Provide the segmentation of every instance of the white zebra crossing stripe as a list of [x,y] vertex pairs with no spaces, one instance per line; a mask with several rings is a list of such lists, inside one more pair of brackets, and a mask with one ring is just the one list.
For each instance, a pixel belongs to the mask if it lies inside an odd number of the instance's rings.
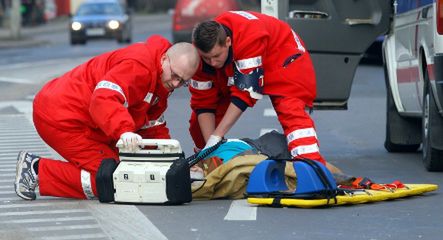
[[153,239],[159,240],[168,239],[155,227],[156,226],[134,206],[130,205],[120,205],[102,204],[97,201],[87,201],[86,205],[91,214],[95,217],[100,224],[104,232],[108,233],[114,239],[132,239],[136,240]]
[[256,206],[252,206],[248,204],[246,199],[243,199],[239,200],[233,200],[231,204],[230,208],[227,214],[224,218],[224,220],[231,221],[237,221],[241,220],[246,221],[255,221],[257,216],[257,208]]
[[[21,224],[30,224],[22,230],[35,233],[35,238],[48,240],[55,239],[59,240],[66,239],[132,239],[136,240],[153,239],[167,239],[136,207],[128,205],[108,205],[102,204],[97,201],[88,201],[68,200],[47,196],[38,196],[38,201],[24,201],[16,195],[13,186],[18,150],[14,149],[16,145],[26,146],[26,150],[36,150],[32,153],[43,156],[54,157],[35,131],[30,121],[23,115],[0,115],[0,226],[7,225],[14,229]],[[8,136],[4,136],[3,133],[10,134],[17,130],[16,135],[7,142]],[[9,235],[10,231],[4,232],[0,229],[0,240],[4,234]],[[33,109],[24,107],[21,109]],[[20,141],[20,135],[24,140]],[[27,104],[32,105],[32,101]]]

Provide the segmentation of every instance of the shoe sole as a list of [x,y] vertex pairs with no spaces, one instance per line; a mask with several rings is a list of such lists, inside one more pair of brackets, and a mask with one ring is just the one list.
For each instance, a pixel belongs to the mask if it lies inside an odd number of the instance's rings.
[[18,196],[25,200],[34,200],[34,199],[24,195],[19,191],[19,182],[21,174],[19,174],[21,165],[22,165],[25,160],[27,152],[25,151],[20,151],[18,156],[17,159],[16,173],[16,177],[14,185],[15,191]]

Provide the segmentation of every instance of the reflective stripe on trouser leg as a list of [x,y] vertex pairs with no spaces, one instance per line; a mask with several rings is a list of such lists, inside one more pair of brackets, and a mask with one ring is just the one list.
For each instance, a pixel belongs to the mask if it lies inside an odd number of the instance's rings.
[[325,162],[319,151],[319,146],[315,129],[314,124],[312,120],[305,110],[305,103],[297,98],[283,97],[271,97],[271,100],[275,109],[279,120],[282,126],[288,142],[288,150],[294,158],[307,158],[324,163]]
[[314,128],[306,128],[302,129],[298,129],[294,131],[293,131],[287,135],[287,142],[290,143],[295,140],[301,139],[302,138],[313,137],[317,138],[317,136]]
[[291,154],[293,158],[296,158],[302,155],[304,155],[314,153],[318,153],[319,151],[318,145],[315,143],[316,144],[307,145],[303,145],[295,147],[291,149]]
[[81,180],[82,188],[86,198],[88,199],[92,199],[94,198],[93,189],[92,191],[91,174],[87,171],[82,169],[81,172]]

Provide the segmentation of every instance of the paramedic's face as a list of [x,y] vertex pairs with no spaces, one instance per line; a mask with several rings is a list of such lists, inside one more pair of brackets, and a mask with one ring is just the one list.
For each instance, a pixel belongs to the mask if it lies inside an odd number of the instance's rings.
[[222,68],[224,65],[228,57],[229,53],[229,49],[231,45],[231,41],[230,37],[227,37],[225,42],[226,43],[221,45],[217,44],[207,53],[203,52],[199,50],[198,51],[203,60],[204,61],[211,66],[215,68]]
[[164,87],[170,91],[171,91],[182,86],[187,86],[190,76],[186,77],[186,80],[183,78],[188,75],[184,69],[187,67],[183,64],[179,64],[183,62],[184,61],[178,61],[174,64],[170,57],[166,53],[163,57],[163,67],[162,82]]

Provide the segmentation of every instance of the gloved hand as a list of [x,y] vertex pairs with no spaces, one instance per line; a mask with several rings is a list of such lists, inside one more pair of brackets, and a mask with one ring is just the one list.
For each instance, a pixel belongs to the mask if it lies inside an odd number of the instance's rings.
[[222,137],[214,135],[210,135],[210,137],[209,137],[205,146],[203,149],[204,150],[213,146],[218,143],[218,142],[222,140]]
[[139,149],[139,143],[140,145],[142,141],[142,137],[139,135],[135,133],[131,132],[126,132],[122,134],[121,134],[120,138],[122,141],[126,150],[131,152],[135,152]]

